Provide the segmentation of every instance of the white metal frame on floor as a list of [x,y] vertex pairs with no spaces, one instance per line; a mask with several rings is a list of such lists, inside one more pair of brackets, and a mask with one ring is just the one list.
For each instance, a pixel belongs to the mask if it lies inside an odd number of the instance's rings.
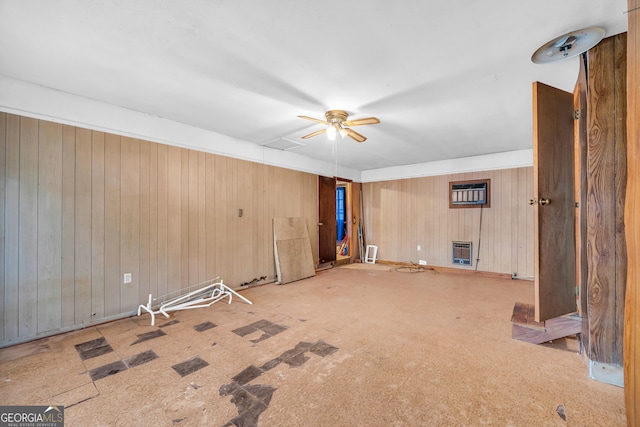
[[[147,305],[140,304],[137,313],[139,317],[143,310],[151,315],[151,326],[155,326],[155,314],[161,314],[168,318],[170,317],[169,312],[189,309],[209,307],[215,303],[225,298],[229,298],[228,303],[230,304],[234,295],[251,305],[252,302],[235,291],[223,284],[223,281],[216,282],[220,277],[212,279],[179,291],[180,295],[168,298],[172,293],[159,298],[153,299],[150,293]],[[191,291],[189,290],[197,286],[196,290]],[[158,307],[155,311],[152,307]]]

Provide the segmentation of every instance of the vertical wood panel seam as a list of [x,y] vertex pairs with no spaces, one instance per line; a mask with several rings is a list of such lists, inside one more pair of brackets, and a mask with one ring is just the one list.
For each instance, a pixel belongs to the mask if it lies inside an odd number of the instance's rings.
[[59,291],[60,293],[60,312],[59,325],[63,327],[63,312],[62,308],[63,302],[62,303],[63,291],[63,264],[62,260],[64,255],[63,248],[64,229],[63,225],[64,221],[64,200],[63,196],[64,192],[64,181],[63,177],[64,163],[64,125],[60,124],[59,126],[60,148],[60,165],[61,169],[59,173],[60,175],[60,216],[59,220],[60,234],[60,240],[59,244],[60,256],[59,262],[60,270],[60,287]]
[[[39,175],[39,170],[40,154],[39,150],[40,146],[40,129],[39,120],[37,120],[36,130],[37,128],[36,141],[36,145],[35,149],[36,155],[35,163],[36,167],[36,172],[35,180],[36,190],[35,195],[36,211],[35,215],[36,221],[35,230],[34,232],[36,237],[35,241],[36,245],[35,250],[36,251],[35,256],[36,257],[34,265],[35,273],[35,287],[36,293],[35,300],[37,305],[39,298],[39,288],[38,284],[40,279],[38,266],[39,262],[38,250],[39,240],[39,223],[38,219],[40,214],[40,209],[39,196],[40,191],[38,183]],[[35,332],[38,333],[39,316],[39,312],[36,305],[35,311]]]
[[4,122],[0,129],[2,129],[4,134],[1,138],[3,142],[1,147],[3,152],[2,157],[3,162],[2,167],[2,193],[0,197],[1,211],[2,232],[0,234],[1,241],[0,242],[0,263],[2,263],[0,269],[0,306],[2,313],[0,316],[0,341],[5,339],[5,317],[4,319],[5,307],[6,284],[5,265],[5,251],[6,243],[5,232],[6,228],[5,224],[6,218],[6,197],[7,167],[6,152],[8,132],[7,128],[8,124],[7,114],[3,112],[4,113],[0,113],[0,119]]
[[[15,243],[15,247],[14,252],[15,258],[13,267],[15,276],[15,280],[13,285],[14,289],[14,295],[15,299],[14,303],[15,311],[14,319],[17,323],[14,325],[15,337],[19,336],[19,286],[20,280],[19,257],[19,233],[21,221],[21,218],[19,214],[20,198],[20,183],[21,165],[20,158],[21,146],[20,142],[22,137],[21,126],[21,119],[19,116],[15,116],[15,129],[16,135],[14,135],[15,139],[16,151],[15,178],[16,183],[15,188],[15,206],[14,210],[16,215],[16,222],[14,231]],[[7,331],[7,326],[5,323],[5,331]]]

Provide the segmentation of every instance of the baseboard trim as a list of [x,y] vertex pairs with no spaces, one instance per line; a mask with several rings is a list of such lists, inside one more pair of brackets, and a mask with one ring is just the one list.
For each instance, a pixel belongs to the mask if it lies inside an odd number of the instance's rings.
[[623,367],[614,364],[604,363],[589,360],[589,374],[591,378],[597,381],[620,387],[624,387],[624,378]]
[[377,259],[376,263],[394,266],[412,267],[435,271],[441,273],[463,274],[505,279],[512,279],[512,273],[501,273],[481,271],[466,269],[439,266],[427,265],[421,265],[410,262],[400,262]]

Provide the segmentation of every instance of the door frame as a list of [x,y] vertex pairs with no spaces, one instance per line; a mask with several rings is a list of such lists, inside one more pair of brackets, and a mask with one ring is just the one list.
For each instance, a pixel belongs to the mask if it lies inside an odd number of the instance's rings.
[[318,234],[318,265],[329,263],[333,264],[336,260],[336,237],[337,233],[336,229],[337,225],[336,216],[336,178],[318,175],[318,222],[317,226]]

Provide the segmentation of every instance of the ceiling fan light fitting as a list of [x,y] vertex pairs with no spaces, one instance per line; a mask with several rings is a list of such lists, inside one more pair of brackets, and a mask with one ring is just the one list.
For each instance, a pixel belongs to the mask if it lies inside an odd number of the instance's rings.
[[329,140],[334,141],[336,138],[337,132],[335,127],[332,126],[328,128],[326,132],[329,139]]
[[349,128],[352,126],[356,126],[376,124],[380,123],[379,119],[375,117],[362,118],[348,121],[349,113],[343,110],[330,110],[325,113],[326,121],[307,116],[298,116],[298,117],[318,123],[328,125],[328,127],[301,137],[304,139],[308,139],[321,133],[326,132],[330,140],[334,141],[338,132],[343,138],[347,136],[360,143],[365,141],[367,138],[357,132]]
[[348,112],[341,110],[330,110],[325,113],[325,116],[327,120],[327,122],[334,124],[339,124],[347,120],[348,116]]

